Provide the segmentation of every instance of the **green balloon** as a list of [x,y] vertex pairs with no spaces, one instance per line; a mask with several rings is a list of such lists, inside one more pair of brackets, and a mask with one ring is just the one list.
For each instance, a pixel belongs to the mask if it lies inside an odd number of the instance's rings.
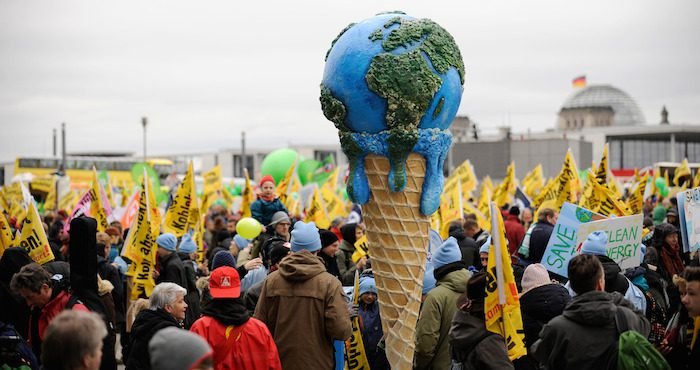
[[662,187],[664,188],[660,188],[660,195],[664,197],[667,197],[669,193],[669,191],[668,187]]
[[665,179],[662,177],[657,177],[655,180],[655,184],[658,189],[661,189],[668,186],[667,185]]
[[321,167],[321,162],[311,159],[305,160],[300,162],[298,166],[297,172],[299,176],[301,184],[304,185],[313,181],[313,177],[316,170]]
[[294,162],[299,158],[299,154],[294,150],[285,148],[274,151],[268,154],[264,159],[261,166],[261,171],[262,175],[271,175],[277,184],[284,178],[284,177],[290,166],[294,165]]
[[241,195],[242,193],[242,189],[243,185],[241,184],[237,184],[232,188],[227,189],[230,191],[232,195],[237,196]]

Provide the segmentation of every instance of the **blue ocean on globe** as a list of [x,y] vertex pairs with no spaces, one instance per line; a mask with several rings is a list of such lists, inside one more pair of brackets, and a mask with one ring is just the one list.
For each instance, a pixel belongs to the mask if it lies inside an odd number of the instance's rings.
[[[405,15],[392,13],[378,15],[355,24],[341,35],[330,51],[327,57],[322,84],[330,90],[334,97],[342,102],[347,110],[345,123],[349,129],[355,132],[377,133],[388,129],[385,118],[387,110],[387,100],[370,90],[365,77],[373,58],[379,54],[387,52],[382,46],[382,41],[394,30],[401,25],[396,23],[384,29],[385,24],[396,17],[411,20],[416,19]],[[422,57],[426,60],[435,75],[439,76],[442,82],[440,87],[420,121],[419,128],[424,129],[428,128],[447,129],[457,113],[463,90],[458,70],[453,66],[443,74],[437,73],[426,53],[421,52]],[[418,48],[422,43],[415,42],[405,47],[398,47],[388,52],[398,55]],[[378,29],[382,30],[383,38],[371,40],[370,35]],[[444,98],[439,114],[433,115],[439,102]]]

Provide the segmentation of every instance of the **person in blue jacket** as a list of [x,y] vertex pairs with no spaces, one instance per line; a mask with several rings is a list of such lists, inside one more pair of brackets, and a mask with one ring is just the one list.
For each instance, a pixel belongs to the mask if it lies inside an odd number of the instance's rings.
[[265,175],[260,182],[261,194],[260,192],[259,197],[251,206],[251,211],[252,217],[265,226],[269,225],[271,223],[272,217],[277,211],[283,211],[288,214],[289,213],[285,207],[276,195],[275,193],[276,187],[275,181],[271,175]]

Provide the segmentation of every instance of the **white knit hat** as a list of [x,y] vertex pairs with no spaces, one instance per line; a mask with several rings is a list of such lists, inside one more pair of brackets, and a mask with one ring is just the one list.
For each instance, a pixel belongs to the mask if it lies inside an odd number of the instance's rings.
[[532,289],[548,284],[551,284],[552,282],[546,269],[542,264],[537,263],[530,265],[525,269],[522,280],[522,294],[524,294]]

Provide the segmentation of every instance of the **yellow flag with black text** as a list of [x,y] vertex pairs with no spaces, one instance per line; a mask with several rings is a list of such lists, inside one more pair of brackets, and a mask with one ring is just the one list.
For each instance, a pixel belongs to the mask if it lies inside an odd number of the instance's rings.
[[643,213],[644,194],[648,180],[648,173],[640,178],[627,200],[627,206],[631,214],[636,214]]
[[530,198],[534,198],[539,190],[541,190],[544,185],[543,169],[542,164],[538,164],[535,168],[525,176],[521,182],[524,191]]
[[[363,342],[358,315],[351,317],[352,333],[351,337],[345,341],[345,345],[346,349],[345,354],[345,370],[361,370],[370,369]],[[359,301],[359,272],[355,271],[354,291],[353,300],[353,304],[357,305]]]
[[673,182],[676,186],[680,186],[688,180],[691,175],[691,171],[689,167],[687,158],[684,158],[679,167],[675,169]]
[[462,202],[463,204],[461,189],[461,184],[459,179],[455,180],[443,188],[443,193],[441,196],[440,210],[441,220],[441,225],[440,234],[443,239],[447,239],[449,232],[449,227],[452,222],[462,220]]
[[357,263],[360,259],[369,255],[369,250],[367,237],[365,233],[361,238],[356,240],[354,244],[355,250],[351,257],[353,263]]
[[97,232],[104,232],[107,227],[109,227],[109,223],[107,217],[102,195],[103,193],[102,188],[98,180],[96,169],[93,166],[93,172],[91,188],[89,191],[92,198],[90,205],[90,214],[97,222]]
[[163,228],[165,232],[173,233],[176,237],[180,238],[187,232],[190,219],[190,213],[192,209],[193,197],[192,199],[193,190],[192,188],[194,173],[191,161],[185,176],[180,184],[169,208],[166,213]]
[[20,246],[26,249],[30,257],[38,264],[43,264],[54,260],[54,255],[51,249],[44,230],[41,219],[33,202],[29,202],[29,205],[26,218],[22,227],[19,239],[19,246]]
[[489,249],[487,269],[488,274],[484,307],[487,330],[502,336],[505,340],[509,358],[512,361],[527,354],[524,342],[524,333],[518,292],[510,257],[506,243],[505,229],[501,214],[496,203],[492,201],[491,205],[492,221],[492,240],[493,244]]
[[516,187],[515,163],[511,161],[511,164],[507,168],[505,179],[503,181],[494,191],[493,196],[493,200],[501,207],[512,202]]
[[246,168],[244,168],[244,172],[245,182],[244,187],[242,191],[242,195],[241,212],[243,218],[251,217],[251,209],[250,207],[255,200],[255,196],[254,191],[251,184],[248,172]]
[[595,172],[595,178],[598,183],[605,186],[608,182],[609,163],[608,154],[609,143],[606,143],[604,147],[603,153],[601,159],[600,164]]
[[323,199],[317,187],[313,191],[310,205],[306,212],[305,222],[309,222],[313,221],[319,229],[327,229],[330,227],[331,221],[328,216],[328,214],[324,204]]
[[1,208],[0,211],[0,258],[4,252],[8,248],[13,247],[14,243],[14,240],[11,228],[10,228],[9,224]]
[[144,176],[139,202],[139,208],[137,217],[135,217],[131,225],[130,231],[124,245],[122,254],[129,258],[132,262],[126,275],[133,277],[133,286],[131,292],[131,299],[135,300],[139,298],[148,298],[155,286],[155,281],[153,277],[153,272],[155,267],[157,246],[155,240],[157,234],[153,232],[152,225],[152,213],[150,209],[151,202],[149,198],[153,196],[149,191],[150,189],[148,178]]

